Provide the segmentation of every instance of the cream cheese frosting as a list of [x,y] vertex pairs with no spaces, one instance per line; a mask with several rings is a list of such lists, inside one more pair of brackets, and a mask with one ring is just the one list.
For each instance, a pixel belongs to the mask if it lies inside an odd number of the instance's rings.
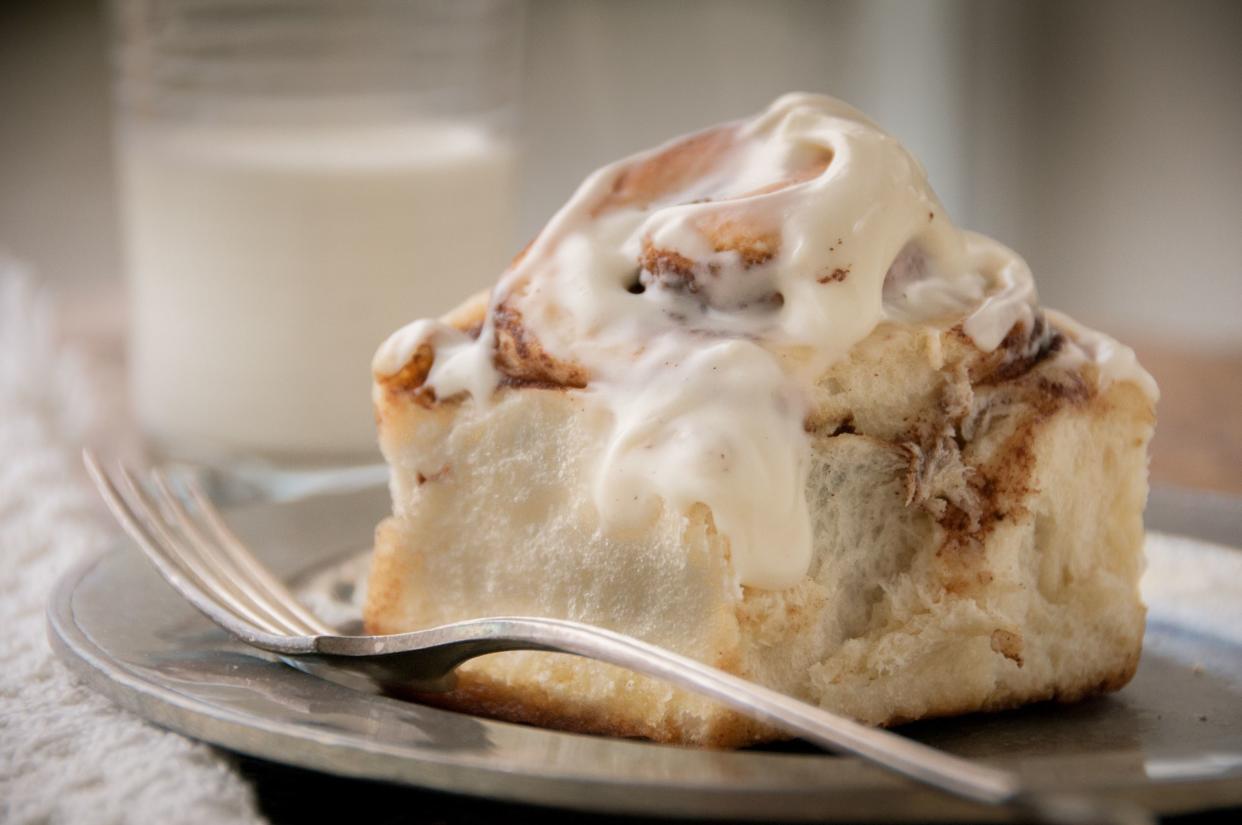
[[[804,576],[811,559],[811,522],[804,493],[809,464],[804,422],[815,378],[883,322],[950,326],[958,323],[981,350],[993,351],[1017,322],[1032,320],[1036,297],[1030,270],[1020,257],[996,241],[955,228],[931,189],[922,166],[896,141],[856,110],[835,98],[789,93],[752,120],[732,123],[604,167],[589,177],[494,288],[483,330],[473,338],[438,321],[418,321],[395,333],[376,353],[372,370],[381,377],[399,372],[423,343],[436,351],[426,383],[440,399],[466,392],[478,406],[487,406],[502,377],[496,365],[497,311],[515,312],[549,356],[581,367],[589,379],[572,391],[608,411],[612,429],[601,451],[592,491],[605,530],[642,527],[667,506],[682,511],[699,502],[709,506],[717,529],[728,538],[736,584],[773,590],[791,586]],[[1067,356],[1094,360],[1104,380],[1132,380],[1154,396],[1155,386],[1127,349],[1095,332],[1073,332]],[[646,167],[674,158],[646,180]]]

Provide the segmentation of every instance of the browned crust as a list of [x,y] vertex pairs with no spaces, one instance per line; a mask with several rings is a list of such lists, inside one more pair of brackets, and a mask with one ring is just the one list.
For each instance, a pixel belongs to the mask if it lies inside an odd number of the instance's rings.
[[[727,212],[706,214],[696,219],[695,226],[710,242],[715,252],[736,252],[744,268],[748,269],[765,264],[779,252],[781,237],[779,230],[754,223],[741,214]],[[642,257],[638,263],[655,272],[656,267],[649,263],[664,257],[678,259],[675,269],[686,270],[699,265],[706,272],[713,272],[705,265],[699,264],[673,251],[654,247],[648,239],[644,244]]]
[[[636,719],[631,715],[604,711],[596,706],[553,698],[534,688],[512,688],[479,672],[459,672],[458,684],[452,691],[441,693],[409,692],[406,696],[423,704],[497,720],[574,733],[649,740],[660,743],[730,749],[793,738],[781,731],[755,722],[722,706],[692,730],[666,719],[660,722]],[[1053,684],[1001,696],[981,704],[970,701],[937,705],[918,715],[893,715],[876,726],[893,727],[914,722],[977,713],[997,713],[1041,702],[1073,703],[1120,690],[1134,678],[1140,659],[1140,645],[1126,654],[1118,666],[1076,682]]]
[[416,554],[407,552],[403,542],[400,522],[396,517],[390,516],[381,521],[376,527],[374,540],[375,544],[368,578],[366,602],[364,606],[364,625],[366,632],[378,635],[400,632],[401,605],[405,602],[405,593],[410,578],[419,562]]
[[1101,674],[1095,674],[1082,681],[1049,685],[992,699],[981,706],[972,702],[946,703],[930,709],[918,716],[895,715],[881,723],[880,727],[893,727],[918,721],[966,715],[972,713],[991,713],[1007,711],[1041,702],[1074,703],[1120,690],[1131,681],[1138,668],[1141,652],[1141,633],[1139,643],[1127,653],[1119,665]]
[[[767,306],[778,308],[783,305],[784,298],[777,290],[769,289],[743,301],[722,302],[713,293],[712,287],[721,276],[721,266],[716,263],[695,261],[673,250],[656,247],[646,239],[638,262],[640,283],[645,287],[657,286],[674,292],[695,295],[701,304],[723,310],[739,310],[754,306]],[[743,271],[765,264],[779,249],[779,235],[750,229],[741,224],[723,224],[719,233],[708,236],[717,252],[728,251],[737,252]]]
[[[700,290],[700,284],[696,269],[700,268],[694,261],[673,250],[654,247],[649,240],[645,240],[639,262],[641,269],[640,281],[646,286],[657,284],[676,291],[696,293]],[[708,268],[705,274],[710,275],[716,274]]]
[[[623,169],[617,176],[610,191],[592,211],[595,216],[623,207],[646,208],[657,201],[668,200],[721,167],[738,143],[737,124],[725,124],[683,138]],[[833,160],[832,149],[824,147],[807,154],[799,168],[792,170],[784,178],[733,196],[729,200],[747,198],[773,193],[816,178],[826,170]]]
[[[736,144],[736,126],[727,125],[685,138],[619,172],[611,191],[594,210],[595,216],[623,206],[647,208],[661,201],[671,203],[694,182],[716,170]],[[771,261],[781,249],[781,229],[744,204],[730,205],[732,201],[774,193],[819,177],[833,161],[831,149],[820,149],[807,154],[800,167],[792,170],[783,178],[744,193],[716,198],[721,204],[694,217],[694,227],[710,242],[715,253],[734,252],[743,270],[755,269]],[[748,299],[743,306],[724,306],[714,302],[708,285],[721,274],[716,263],[692,260],[670,249],[657,248],[648,239],[637,262],[643,287],[655,286],[698,295],[704,304],[721,309],[741,309],[753,306],[782,306],[784,297],[773,289]],[[714,200],[706,197],[698,203]]]
[[[1031,325],[1021,321],[1012,327],[995,350],[989,353],[980,352],[970,365],[971,384],[982,387],[1004,383],[1024,376],[1041,363],[1059,352],[1065,342],[1064,334],[1047,322],[1042,312],[1036,310],[1033,314]],[[963,340],[973,349],[978,351],[962,326],[958,325],[951,330],[951,334]]]
[[[503,301],[493,312],[495,343],[494,363],[501,374],[501,387],[560,389],[585,387],[588,381],[587,370],[578,364],[553,357],[523,322],[521,313]],[[424,408],[430,408],[440,401],[432,389],[423,386],[435,361],[435,349],[429,344],[422,344],[400,370],[394,374],[376,377],[377,384],[393,402],[404,397]],[[483,327],[483,311],[475,300],[445,317],[446,322],[476,339]],[[377,420],[382,413],[377,409]]]
[[[710,241],[715,252],[736,252],[745,270],[766,264],[780,252],[781,234],[779,227],[769,226],[756,221],[756,216],[732,209],[702,215],[695,222],[696,228]],[[782,182],[782,186],[789,184]]]
[[[428,408],[435,404],[437,400],[434,391],[423,387],[434,362],[435,352],[431,344],[425,343],[416,349],[414,353],[398,372],[389,375],[376,377],[376,381],[384,392],[391,397],[408,397],[421,406]],[[482,291],[472,296],[442,318],[444,322],[473,338],[478,338],[485,319],[488,300],[488,291]],[[377,420],[381,413],[377,410]]]
[[[406,395],[417,404],[426,408],[431,407],[437,401],[434,390],[423,386],[434,362],[434,348],[429,344],[424,343],[417,348],[413,356],[398,372],[391,375],[377,377],[377,381],[387,395]],[[380,413],[377,409],[377,420]]]
[[535,386],[547,388],[584,388],[588,382],[588,373],[581,365],[553,357],[524,323],[520,311],[503,301],[493,312],[496,346],[494,360],[497,369],[506,377],[508,386]]
[[400,694],[423,704],[497,720],[574,733],[646,740],[667,744],[678,744],[727,749],[790,738],[786,735],[724,708],[715,711],[705,720],[705,724],[691,729],[668,720],[657,723],[625,714],[602,711],[596,706],[568,702],[542,695],[538,691],[513,689],[478,672],[459,672],[457,685],[451,691],[440,693],[412,692]]
[[592,213],[597,216],[618,208],[631,206],[644,207],[666,196],[683,190],[717,169],[737,142],[737,125],[727,124],[696,133],[674,142],[662,150],[622,170],[614,181],[612,188]]

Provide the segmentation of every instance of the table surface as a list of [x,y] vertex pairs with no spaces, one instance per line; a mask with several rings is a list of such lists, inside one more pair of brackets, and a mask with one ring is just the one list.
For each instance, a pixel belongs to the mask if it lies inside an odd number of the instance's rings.
[[1161,389],[1156,432],[1152,445],[1151,472],[1153,483],[1211,490],[1242,496],[1242,352],[1204,353],[1157,342],[1140,342],[1135,348],[1140,360],[1155,377]]
[[[1242,353],[1205,353],[1160,342],[1140,342],[1134,349],[1161,387],[1157,431],[1152,446],[1151,475],[1153,483],[1242,495]],[[276,825],[309,821],[350,821],[363,815],[370,825],[402,822],[424,825],[480,825],[484,823],[591,823],[595,825],[636,825],[654,820],[622,817],[603,817],[486,801],[368,781],[343,778],[241,756],[231,756],[239,771],[252,785],[261,811]],[[65,329],[105,361],[115,364],[122,358],[123,344],[113,312],[99,313],[99,304],[93,301],[90,315],[82,314],[72,304]],[[1207,821],[1201,816],[1165,818],[1164,822],[1183,823]]]

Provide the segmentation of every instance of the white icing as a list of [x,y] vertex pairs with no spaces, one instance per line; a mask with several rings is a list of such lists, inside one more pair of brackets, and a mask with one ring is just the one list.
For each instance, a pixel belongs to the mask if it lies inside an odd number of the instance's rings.
[[1106,386],[1114,382],[1128,382],[1137,385],[1153,403],[1159,401],[1159,388],[1153,376],[1140,365],[1133,349],[1098,331],[1084,326],[1063,313],[1050,309],[1044,309],[1045,316],[1059,329],[1068,334],[1069,344],[1058,353],[1059,358],[1069,365],[1085,360],[1097,365],[1102,385]]
[[[810,521],[805,500],[807,437],[803,429],[809,383],[885,320],[919,324],[964,323],[965,332],[984,350],[994,350],[1014,323],[1031,317],[1035,295],[1029,270],[1020,257],[992,240],[954,228],[928,184],[922,167],[900,144],[851,107],[826,96],[790,94],[750,121],[727,125],[722,157],[679,189],[636,204],[609,199],[624,176],[667,146],[609,165],[591,175],[493,290],[492,310],[504,302],[552,356],[584,367],[591,378],[582,395],[611,412],[614,423],[595,478],[595,501],[606,529],[621,530],[649,523],[662,505],[684,511],[699,501],[710,508],[717,528],[728,538],[738,584],[770,589],[788,587],[804,577],[811,555]],[[493,365],[494,315],[490,310],[477,341],[424,321],[397,332],[375,357],[377,375],[396,373],[423,341],[432,340],[438,351],[428,382],[441,398],[465,389],[480,404],[487,404],[499,378]],[[737,251],[718,251],[706,228],[729,221],[757,230],[750,235],[776,238],[773,257],[748,267]],[[643,270],[644,292],[631,293],[647,246],[693,261],[694,288]]]
[[459,330],[435,319],[422,319],[406,325],[393,334],[379,347],[372,360],[372,370],[375,375],[385,376],[398,373],[424,343],[431,345],[435,354],[431,369],[423,384],[435,388],[438,397],[445,398],[464,392],[479,400],[489,398],[499,380],[489,348],[476,346],[476,341]]
[[[716,528],[730,539],[734,571],[740,583],[763,588],[782,588],[804,576],[811,557],[810,519],[805,496],[808,467],[802,424],[803,401],[770,353],[746,339],[724,338],[689,347],[675,336],[661,336],[630,365],[628,378],[598,390],[598,397],[615,411],[614,436],[607,445],[595,485],[595,499],[605,523],[623,528],[644,526],[657,516],[661,503],[683,512],[699,501],[711,506]],[[620,392],[628,393],[624,403],[616,403]]]
[[993,351],[1016,323],[1023,322],[1030,328],[1036,297],[1033,281],[1029,267],[1020,256],[993,240],[974,233],[965,233],[974,271],[987,274],[979,280],[987,283],[980,291],[973,310],[963,322],[963,329],[982,350]]

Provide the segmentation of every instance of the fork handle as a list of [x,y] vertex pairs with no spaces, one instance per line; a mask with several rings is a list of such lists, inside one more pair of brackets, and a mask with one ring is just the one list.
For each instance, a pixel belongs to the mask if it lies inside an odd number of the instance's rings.
[[521,617],[500,617],[463,622],[423,631],[385,636],[317,637],[316,650],[327,657],[378,657],[382,668],[399,673],[403,662],[416,668],[424,679],[447,675],[460,663],[481,655],[510,650],[539,650],[573,654],[623,667],[715,699],[750,718],[836,751],[855,754],[913,779],[969,799],[991,804],[1011,803],[1019,793],[1019,782],[1013,774],[947,753],[883,729],[870,727],[665,649],[628,636],[594,626],[562,620]]

